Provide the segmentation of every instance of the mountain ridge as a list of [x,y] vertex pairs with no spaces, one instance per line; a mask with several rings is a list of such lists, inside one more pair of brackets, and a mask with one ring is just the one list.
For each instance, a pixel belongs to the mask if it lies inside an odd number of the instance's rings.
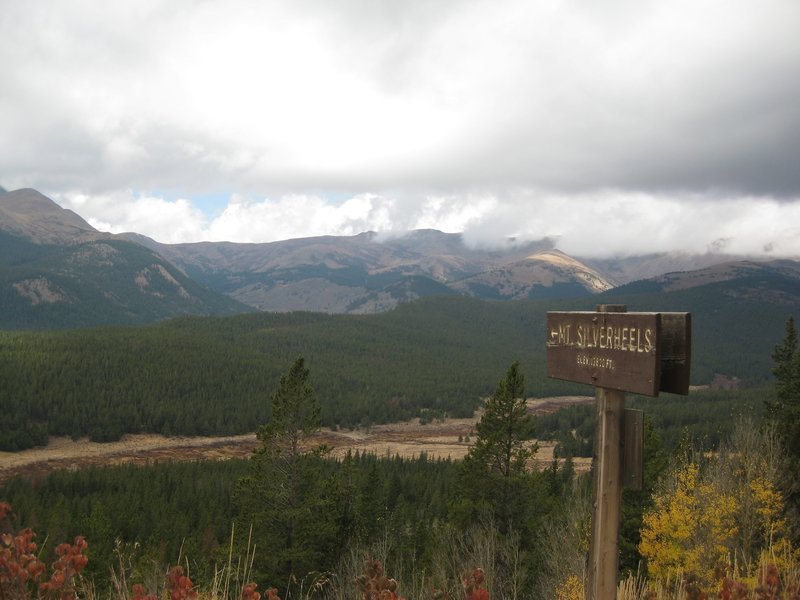
[[[563,253],[558,253],[547,240],[488,250],[469,248],[461,236],[428,229],[389,235],[367,232],[352,236],[321,236],[258,244],[243,244],[228,242],[203,242],[168,245],[134,234],[122,234],[127,238],[147,244],[187,273],[207,285],[259,310],[306,310],[335,313],[370,313],[390,309],[401,303],[435,293],[458,293],[479,298],[516,299],[527,297],[554,297],[563,292],[568,296],[587,295],[613,287],[601,274],[573,259],[568,269]],[[545,269],[532,269],[531,264],[554,263]],[[399,283],[411,277],[416,282]],[[431,280],[424,285],[421,278]]]
[[0,230],[23,237],[37,244],[62,243],[67,240],[74,241],[110,237],[110,235],[99,232],[75,212],[60,207],[53,201],[30,187],[10,192],[6,191],[0,193]]
[[0,313],[0,328],[56,328],[89,326],[105,324],[144,324],[186,314],[232,314],[250,310],[234,300],[206,289],[152,250],[107,233],[99,232],[75,213],[62,208],[35,190],[25,189],[0,194],[0,304],[3,309]]
[[[321,236],[264,243],[208,242],[164,244],[136,232],[117,235],[98,231],[74,212],[63,208],[34,189],[0,192],[0,270],[3,301],[20,313],[42,313],[87,301],[80,290],[93,288],[91,301],[101,322],[148,322],[182,314],[224,314],[253,310],[280,312],[295,311],[360,314],[382,312],[427,296],[456,294],[481,299],[501,300],[589,298],[607,293],[634,294],[671,291],[739,279],[748,281],[748,292],[768,298],[764,285],[752,280],[770,277],[777,269],[791,281],[800,281],[800,263],[790,260],[768,261],[713,254],[665,253],[609,259],[586,259],[566,255],[546,239],[525,243],[510,241],[501,248],[482,248],[467,246],[462,235],[429,229],[389,233],[364,232],[353,236]],[[92,317],[86,314],[65,324],[91,325]],[[47,326],[47,318],[26,316],[22,321]],[[123,308],[126,299],[142,300],[135,308]],[[124,278],[113,276],[115,264],[127,272]],[[103,289],[113,282],[116,289]],[[780,301],[777,291],[771,299]]]

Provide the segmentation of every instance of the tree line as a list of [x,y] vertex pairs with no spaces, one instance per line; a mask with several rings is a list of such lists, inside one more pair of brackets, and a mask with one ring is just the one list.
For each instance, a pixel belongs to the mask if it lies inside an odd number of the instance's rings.
[[[350,428],[429,415],[468,416],[492,390],[486,382],[518,356],[529,378],[528,393],[533,396],[583,393],[586,387],[545,377],[544,334],[546,311],[554,308],[551,302],[487,302],[462,298],[430,298],[378,315],[357,316],[304,313],[262,313],[225,317],[186,317],[151,326],[95,328],[53,332],[0,332],[0,411],[5,416],[0,427],[0,450],[17,450],[44,443],[48,436],[63,435],[110,442],[125,433],[150,432],[171,435],[226,435],[251,431],[269,418],[269,405],[262,400],[292,357],[302,353],[312,367],[312,382],[318,391],[322,424]],[[734,328],[719,325],[732,309],[725,295],[709,298],[696,293],[685,298],[697,309],[692,369],[696,382],[707,383],[716,371],[738,375],[747,387],[768,381],[770,365],[760,358],[766,337],[772,334],[778,312],[763,306],[753,307],[761,319],[753,326],[748,318]],[[589,308],[588,301],[560,302],[558,308]],[[665,308],[678,307],[682,298],[670,296]],[[644,295],[636,309],[656,301]]]
[[[730,436],[738,419],[746,416],[757,420],[764,415],[766,406],[774,400],[776,392],[773,385],[735,390],[695,390],[687,397],[664,394],[656,398],[634,395],[629,396],[627,404],[630,408],[643,410],[647,419],[658,432],[664,449],[672,453],[682,444],[689,442],[700,448],[714,449]],[[584,404],[570,406],[553,413],[535,416],[534,422],[537,439],[556,441],[555,454],[559,457],[592,457],[596,418],[594,405]]]
[[250,460],[91,468],[75,473],[56,473],[44,478],[15,478],[2,489],[2,498],[11,503],[20,519],[54,540],[80,534],[93,541],[87,552],[91,562],[87,572],[101,580],[115,562],[115,542],[123,553],[136,551],[140,566],[152,561],[167,563],[181,554],[190,558],[194,574],[208,579],[229,548],[228,537],[234,528],[233,546],[238,554],[246,555],[255,544],[252,572],[255,580],[289,590],[311,571],[335,571],[348,549],[360,548],[362,552],[384,552],[394,572],[436,572],[445,546],[466,532],[495,532],[515,539],[529,577],[535,577],[536,534],[541,524],[556,512],[573,481],[574,472],[554,466],[544,472],[530,471],[528,463],[536,449],[530,443],[531,425],[524,403],[524,383],[518,363],[513,363],[487,402],[470,455],[463,463],[419,457],[413,459],[357,454],[333,461],[323,446],[309,450],[306,441],[320,425],[320,412],[303,357],[298,357],[284,373],[270,399],[272,419],[258,430],[261,445]]
[[[0,495],[14,505],[20,520],[59,540],[78,532],[91,539],[88,554],[96,578],[109,571],[116,545],[128,565],[139,552],[139,569],[152,562],[174,562],[175,552],[186,557],[197,580],[211,577],[229,549],[252,560],[252,575],[264,587],[277,584],[285,595],[313,573],[343,574],[356,557],[373,556],[416,586],[417,596],[448,592],[458,569],[485,566],[486,588],[499,597],[512,596],[516,590],[537,590],[541,597],[566,597],[580,589],[587,540],[588,478],[576,476],[568,460],[539,472],[527,468],[536,448],[531,439],[535,427],[523,404],[526,393],[520,363],[513,362],[486,401],[474,444],[462,463],[354,455],[337,462],[326,457],[326,447],[307,449],[307,439],[321,424],[321,412],[304,357],[300,356],[281,377],[269,399],[271,419],[257,432],[261,445],[249,461],[98,468],[40,478],[18,478],[5,485]],[[740,421],[715,454],[682,441],[672,453],[666,452],[651,419],[645,433],[645,489],[625,492],[620,544],[622,573],[648,573],[655,588],[652,597],[663,598],[661,584],[691,569],[694,575],[683,583],[687,593],[717,585],[744,594],[758,571],[765,575],[757,582],[775,598],[791,597],[780,572],[797,564],[766,565],[758,556],[790,556],[800,537],[796,486],[800,477],[797,439],[800,416],[800,355],[793,319],[787,321],[785,339],[773,352],[776,391],[768,403],[765,422]]]

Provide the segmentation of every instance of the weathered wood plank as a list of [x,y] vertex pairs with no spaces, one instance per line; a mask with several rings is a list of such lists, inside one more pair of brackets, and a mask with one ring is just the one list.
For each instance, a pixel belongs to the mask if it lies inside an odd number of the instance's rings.
[[583,383],[603,388],[657,396],[660,380],[660,367],[658,350],[659,318],[657,313],[552,312],[547,313],[547,369],[550,377]]

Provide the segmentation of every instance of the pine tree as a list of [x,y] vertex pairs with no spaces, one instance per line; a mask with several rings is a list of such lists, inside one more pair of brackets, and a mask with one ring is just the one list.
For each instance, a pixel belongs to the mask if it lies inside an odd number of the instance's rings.
[[461,520],[473,520],[479,516],[489,516],[497,521],[502,530],[506,531],[512,527],[521,528],[530,516],[530,500],[533,496],[531,488],[534,483],[528,463],[537,451],[537,446],[529,441],[532,436],[532,424],[524,396],[524,377],[520,371],[518,362],[514,362],[508,369],[493,395],[487,400],[482,417],[476,428],[477,435],[475,443],[470,449],[462,464],[460,483],[462,500],[458,509]]
[[775,348],[772,357],[775,364],[773,370],[776,380],[776,400],[767,404],[767,410],[774,423],[787,455],[787,466],[784,480],[783,491],[787,498],[787,511],[796,539],[800,541],[800,352],[794,318],[790,317],[786,324],[786,336],[781,344]]
[[329,557],[337,519],[329,484],[323,477],[320,460],[326,449],[321,446],[309,448],[309,438],[319,429],[319,411],[313,391],[308,381],[309,371],[305,366],[303,357],[298,357],[287,372],[280,379],[279,385],[271,397],[272,419],[257,432],[261,444],[252,457],[248,476],[237,482],[236,500],[240,513],[241,531],[253,526],[253,539],[265,546],[256,554],[255,573],[265,585],[288,587],[310,572],[324,567]]
[[786,336],[781,345],[777,346],[772,355],[775,365],[773,370],[776,380],[776,401],[769,404],[768,408],[771,415],[775,420],[790,456],[800,459],[800,351],[798,351],[798,340],[794,320],[791,316],[786,323]]
[[490,472],[506,478],[524,472],[527,462],[537,451],[527,441],[530,437],[532,427],[524,396],[524,378],[519,368],[519,362],[514,362],[507,371],[504,379],[500,381],[496,390],[492,396],[486,403],[483,415],[476,427],[477,437],[475,445],[470,449],[468,458],[478,463]]
[[294,362],[287,373],[281,376],[279,385],[271,397],[271,421],[259,429],[258,438],[262,443],[261,451],[280,457],[290,465],[297,462],[302,453],[301,444],[320,428],[320,410],[316,402],[314,393],[308,381],[309,371],[305,366],[304,358],[300,356]]

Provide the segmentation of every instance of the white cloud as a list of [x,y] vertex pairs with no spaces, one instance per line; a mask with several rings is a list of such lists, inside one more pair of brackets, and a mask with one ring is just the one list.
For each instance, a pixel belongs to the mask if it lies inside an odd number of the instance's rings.
[[611,190],[596,193],[567,195],[517,190],[501,198],[491,194],[460,196],[428,196],[415,201],[368,194],[356,195],[336,203],[312,195],[287,195],[272,199],[255,200],[233,195],[224,210],[211,220],[185,199],[170,201],[153,195],[128,192],[111,196],[67,194],[54,197],[62,206],[75,210],[100,230],[114,232],[135,231],[165,243],[212,241],[265,242],[323,235],[354,235],[368,230],[393,235],[412,229],[431,228],[453,233],[462,231],[467,244],[489,248],[504,245],[512,238],[519,242],[550,238],[558,248],[574,256],[608,257],[681,250],[696,253],[716,251],[734,254],[800,257],[800,202],[781,202],[767,198],[747,197],[709,201],[705,197],[634,194]]
[[393,189],[442,189],[445,194],[506,185],[567,190],[720,188],[783,195],[800,191],[798,81],[800,58],[800,6],[794,0],[674,2],[611,0],[600,10],[587,3],[471,0],[432,3],[410,0],[397,6],[361,0],[333,4],[316,0],[292,2],[157,0],[125,4],[92,0],[28,2],[8,0],[0,26],[0,78],[4,83],[0,128],[0,164],[8,185],[92,191],[175,188],[198,194],[211,185],[253,195],[348,189],[381,194]]
[[205,216],[186,199],[171,201],[156,196],[145,194],[134,194],[130,189],[119,192],[99,195],[88,195],[80,193],[53,194],[52,198],[64,208],[69,208],[83,217],[95,228],[113,233],[133,232],[142,234],[164,243],[176,243],[203,239],[207,225]]
[[236,197],[220,215],[208,225],[208,240],[230,240],[253,242],[271,241],[299,237],[306,237],[330,234],[335,235],[354,235],[367,230],[383,229],[387,226],[390,203],[371,195],[362,195],[351,198],[335,206],[316,196],[288,195],[275,200],[252,201]]
[[[127,3],[92,0],[6,0],[0,22],[0,184],[9,189],[31,186],[75,206],[84,195],[83,215],[115,231],[132,228],[162,241],[217,239],[260,241],[296,236],[402,230],[423,227],[465,232],[471,242],[489,244],[506,237],[552,237],[581,253],[624,253],[630,248],[669,249],[702,248],[724,238],[728,249],[770,247],[776,252],[796,253],[794,221],[800,190],[800,4],[796,0],[608,1],[600,5],[575,1],[409,0],[389,4],[370,0],[233,0],[223,3],[188,0],[143,0]],[[192,205],[192,199],[222,192],[233,199],[211,221]],[[171,200],[128,190],[170,190]]]
[[616,191],[606,191],[580,195],[520,194],[504,203],[502,211],[495,212],[465,230],[465,239],[474,244],[488,244],[505,236],[515,236],[522,240],[552,239],[559,249],[576,256],[606,257],[677,251],[697,253],[716,251],[732,254],[785,256],[800,258],[800,202],[781,202],[767,198],[743,197],[723,200],[692,196],[633,194]]

